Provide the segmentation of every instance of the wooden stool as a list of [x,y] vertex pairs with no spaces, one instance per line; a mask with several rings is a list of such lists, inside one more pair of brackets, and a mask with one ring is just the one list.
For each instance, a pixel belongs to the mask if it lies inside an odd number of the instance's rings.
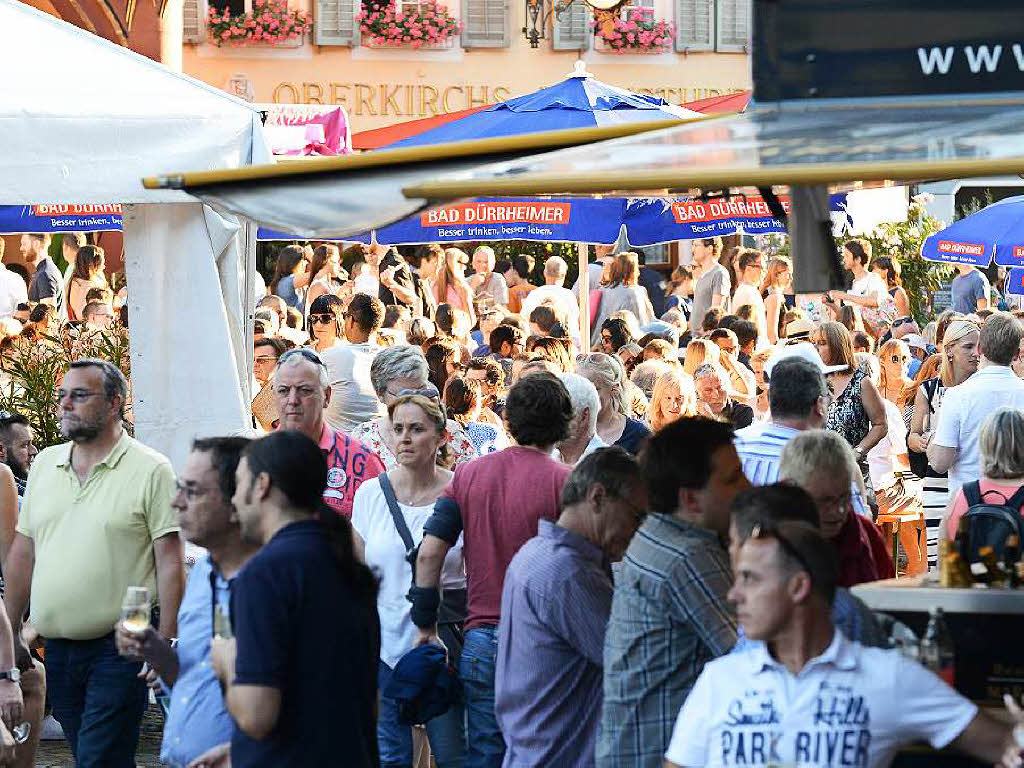
[[891,527],[891,549],[896,576],[899,577],[898,556],[899,544],[902,544],[908,559],[907,567],[903,575],[915,576],[925,573],[927,569],[927,551],[925,517],[923,511],[907,509],[896,513],[879,514],[875,522],[882,528]]

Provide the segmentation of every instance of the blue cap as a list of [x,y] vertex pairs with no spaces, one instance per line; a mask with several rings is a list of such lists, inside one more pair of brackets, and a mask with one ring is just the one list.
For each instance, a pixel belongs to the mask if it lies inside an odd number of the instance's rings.
[[426,644],[410,650],[399,659],[381,695],[397,702],[398,722],[403,725],[415,725],[422,724],[446,712],[458,699],[461,693],[461,684],[452,666],[448,663],[446,650],[436,645]]

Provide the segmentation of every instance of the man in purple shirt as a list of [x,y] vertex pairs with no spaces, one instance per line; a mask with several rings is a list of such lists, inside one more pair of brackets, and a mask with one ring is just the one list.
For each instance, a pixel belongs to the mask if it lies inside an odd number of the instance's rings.
[[539,520],[538,536],[525,543],[512,560],[505,575],[501,605],[495,683],[495,713],[507,746],[503,768],[581,768],[594,765],[596,731],[602,704],[604,634],[610,613],[613,591],[609,562],[620,560],[647,511],[646,488],[636,460],[619,447],[600,449],[583,459],[568,478],[562,492],[559,521]]

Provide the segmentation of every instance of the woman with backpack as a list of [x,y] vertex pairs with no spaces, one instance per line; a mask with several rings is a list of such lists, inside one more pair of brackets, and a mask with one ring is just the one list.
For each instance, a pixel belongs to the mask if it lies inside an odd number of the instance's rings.
[[979,448],[983,476],[979,480],[966,484],[957,491],[950,504],[950,512],[945,528],[945,535],[950,539],[955,538],[962,517],[974,507],[980,505],[1008,506],[1014,514],[1021,514],[1024,503],[1024,420],[1024,412],[1014,408],[1005,407],[998,409],[989,416],[983,425],[979,437]]
[[929,440],[938,421],[938,412],[945,389],[961,384],[977,371],[980,355],[979,351],[980,331],[976,324],[964,319],[955,319],[946,327],[941,344],[941,358],[938,376],[921,382],[915,395],[908,444],[911,467],[915,474],[923,479],[922,494],[926,526],[928,569],[937,567],[939,528],[946,513],[949,497],[948,477],[945,473],[939,473],[929,466],[925,454]]

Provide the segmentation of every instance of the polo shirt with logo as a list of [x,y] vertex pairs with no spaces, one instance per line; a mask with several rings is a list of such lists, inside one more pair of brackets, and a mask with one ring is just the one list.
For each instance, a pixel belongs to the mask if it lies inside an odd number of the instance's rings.
[[[707,664],[677,718],[665,759],[681,766],[755,766],[784,765],[877,768],[890,765],[900,745],[925,740],[937,749],[945,747],[967,727],[979,709],[927,669],[896,651],[864,647],[836,632],[824,653],[808,662],[796,677],[770,655],[764,643],[757,642],[746,652],[729,654]],[[898,691],[910,692],[907,696],[893,695]]]
[[361,442],[331,428],[325,423],[322,428],[319,445],[326,457],[328,465],[327,486],[323,494],[323,501],[338,513],[351,519],[353,502],[356,492],[361,484],[386,470],[380,458]]
[[77,640],[95,639],[110,633],[121,616],[121,607],[127,586],[146,586],[153,600],[157,597],[154,540],[180,530],[171,502],[175,493],[175,476],[168,458],[132,438],[125,432],[104,459],[93,468],[85,482],[81,484],[71,464],[72,442],[43,449],[33,461],[16,531],[33,540],[35,559],[31,588],[31,620],[43,637]]

